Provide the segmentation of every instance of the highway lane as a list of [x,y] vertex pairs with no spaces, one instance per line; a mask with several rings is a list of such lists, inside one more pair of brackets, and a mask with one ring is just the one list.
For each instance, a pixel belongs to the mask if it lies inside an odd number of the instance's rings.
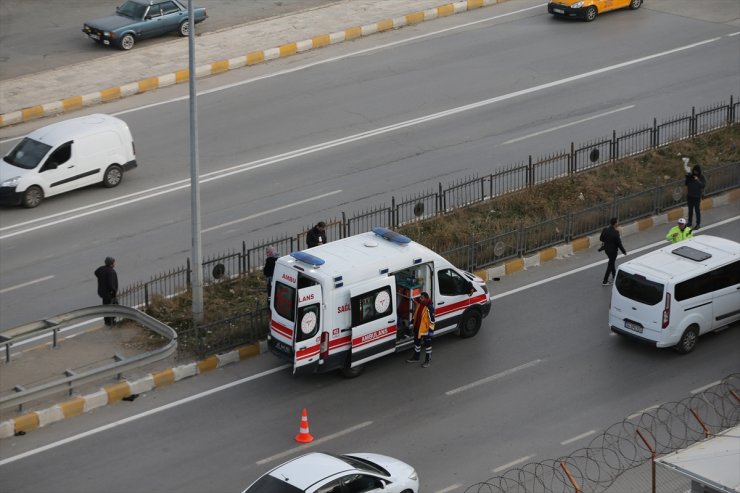
[[[666,118],[688,109],[687,101],[700,106],[726,99],[738,85],[740,73],[730,62],[740,42],[732,28],[645,9],[638,21],[622,12],[592,32],[588,50],[582,48],[583,25],[555,21],[538,9],[525,10],[535,2],[510,2],[499,7],[395,32],[258,68],[260,76],[342,56],[347,58],[219,91],[200,96],[201,162],[204,175],[240,166],[233,174],[203,184],[204,249],[211,254],[265,238],[294,232],[318,220],[355,211],[477,173],[488,173],[533,153],[560,150],[576,137],[586,140],[650,121],[655,114]],[[0,216],[3,290],[53,275],[53,279],[0,293],[0,325],[9,326],[96,301],[90,271],[108,254],[116,255],[123,284],[183,263],[190,250],[186,101],[123,113],[133,131],[141,164],[117,190],[90,189],[55,198],[33,211],[4,209]],[[52,225],[45,225],[76,214],[65,212],[85,206],[84,215],[113,197],[122,197],[148,189],[163,194],[119,206],[114,202],[103,212]],[[182,87],[160,92],[155,98],[174,96]],[[223,81],[234,82],[245,74],[228,74]],[[472,82],[460,83],[459,73],[469,73]],[[46,300],[43,308],[26,300]],[[136,100],[152,103],[153,94]],[[500,14],[522,10],[512,17]],[[298,150],[298,158],[284,155]],[[424,116],[425,122],[409,125]]]
[[[495,296],[493,312],[477,337],[464,341],[453,336],[437,339],[431,369],[425,370],[406,364],[402,354],[372,362],[361,377],[348,381],[336,375],[317,375],[294,378],[269,354],[159,390],[146,396],[4,441],[0,450],[0,488],[18,492],[71,491],[237,491],[263,471],[305,450],[369,450],[390,454],[413,463],[421,475],[422,491],[459,491],[492,475],[494,469],[527,456],[533,460],[554,459],[580,448],[608,426],[646,408],[686,397],[693,391],[740,369],[740,331],[738,327],[702,337],[694,353],[682,356],[671,350],[658,350],[611,335],[605,325],[610,290],[599,285],[604,256],[594,251],[547,264],[491,286]],[[706,211],[712,222],[730,221],[705,233],[738,238],[736,209]],[[653,249],[664,233],[656,229],[624,239],[631,256]],[[303,406],[308,408],[310,429],[318,442],[305,448],[293,442]],[[108,427],[81,438],[78,433],[98,427]],[[43,451],[36,450],[60,440],[68,441]],[[151,413],[134,420],[138,413]]]

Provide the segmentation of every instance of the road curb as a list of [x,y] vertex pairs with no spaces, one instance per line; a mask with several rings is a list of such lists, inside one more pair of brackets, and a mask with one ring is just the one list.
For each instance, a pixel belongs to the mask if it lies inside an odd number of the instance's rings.
[[[269,49],[251,52],[230,59],[220,60],[196,67],[195,72],[196,79],[206,77],[280,58],[284,58],[300,53],[394,29],[398,29],[423,22],[504,2],[508,0],[465,0],[411,13],[394,18],[381,20],[370,24],[355,26],[337,32],[315,36],[309,39],[288,43]],[[146,78],[138,81],[108,88],[84,95],[79,95],[29,107],[0,115],[0,128],[47,116],[56,115],[94,105],[112,101],[161,88],[183,83],[189,81],[189,69],[185,68],[168,74]]]

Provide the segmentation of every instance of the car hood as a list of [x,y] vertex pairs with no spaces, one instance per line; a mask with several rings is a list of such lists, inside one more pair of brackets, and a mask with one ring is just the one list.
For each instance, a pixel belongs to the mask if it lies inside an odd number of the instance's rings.
[[405,487],[413,488],[414,493],[418,490],[418,476],[416,480],[410,480],[410,475],[416,475],[415,469],[410,465],[395,458],[384,455],[372,453],[350,453],[345,455],[362,458],[374,463],[387,470],[393,477],[402,482],[406,480]]
[[101,30],[106,31],[114,30],[137,22],[138,21],[125,16],[117,14],[96,19],[86,22],[85,25]]
[[32,170],[21,168],[10,164],[3,159],[0,159],[0,183],[4,181],[15,177],[22,176],[34,170]]

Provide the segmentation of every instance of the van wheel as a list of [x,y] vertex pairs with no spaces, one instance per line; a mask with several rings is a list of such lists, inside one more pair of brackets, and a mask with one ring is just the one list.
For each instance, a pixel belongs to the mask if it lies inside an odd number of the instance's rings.
[[644,0],[631,0],[629,7],[630,9],[635,10],[639,8],[642,4],[642,1]]
[[592,22],[590,21],[596,20],[595,19],[597,15],[597,11],[596,7],[592,6],[591,6],[587,8],[585,18],[584,20],[587,22]]
[[477,311],[471,311],[464,314],[458,326],[458,333],[461,338],[469,338],[475,336],[478,332],[481,326],[482,320],[481,314]]
[[179,28],[179,32],[180,36],[185,37],[189,35],[189,21],[185,21],[180,24]]
[[125,51],[131,50],[134,46],[135,42],[134,37],[133,35],[129,33],[130,34],[125,34],[121,39],[119,43],[120,50],[121,49]]
[[341,375],[346,378],[355,378],[359,376],[363,373],[364,367],[363,365],[352,367],[345,367],[340,370]]
[[699,334],[698,330],[696,326],[692,326],[687,328],[676,346],[677,351],[682,354],[687,354],[694,350],[696,346],[698,340]]
[[123,175],[123,171],[121,167],[115,164],[109,166],[106,171],[103,178],[103,186],[107,188],[112,188],[117,186],[122,180]]
[[22,199],[22,203],[23,207],[28,208],[34,208],[38,206],[42,201],[44,197],[44,194],[41,188],[37,186],[29,186],[23,194]]

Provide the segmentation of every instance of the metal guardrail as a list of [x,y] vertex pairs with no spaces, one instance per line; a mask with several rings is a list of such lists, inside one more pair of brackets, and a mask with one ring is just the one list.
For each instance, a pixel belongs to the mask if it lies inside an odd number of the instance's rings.
[[120,317],[136,321],[144,327],[167,339],[168,343],[163,347],[127,358],[121,357],[110,363],[76,373],[69,372],[67,376],[27,387],[16,385],[16,393],[0,396],[0,410],[20,405],[55,393],[111,376],[161,360],[173,354],[177,347],[177,333],[167,325],[134,308],[118,305],[102,305],[83,308],[0,331],[0,345],[5,346],[6,360],[11,363],[10,352],[11,346],[36,336],[51,334],[55,347],[59,331],[77,321],[84,319],[103,317]]

